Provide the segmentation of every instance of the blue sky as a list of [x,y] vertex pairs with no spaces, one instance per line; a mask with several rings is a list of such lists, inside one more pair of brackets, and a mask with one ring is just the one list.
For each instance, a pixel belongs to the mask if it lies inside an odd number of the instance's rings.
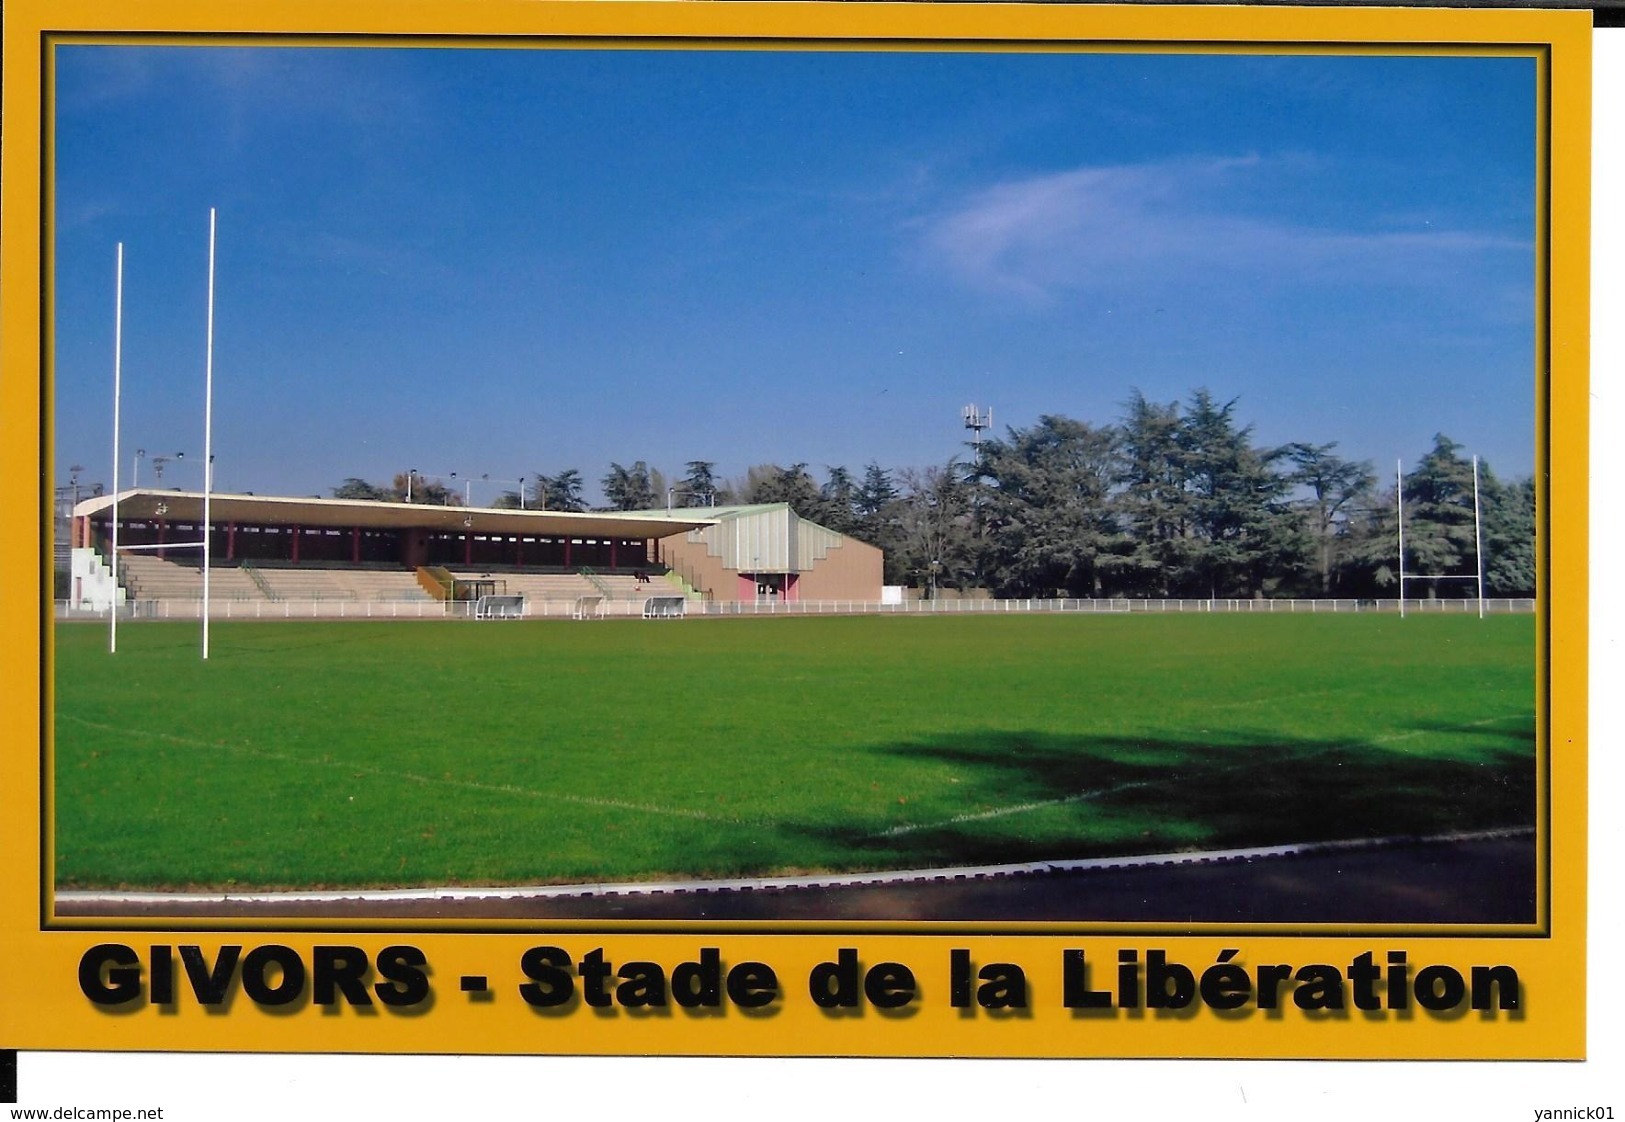
[[[216,344],[216,486],[229,490],[322,495],[348,475],[382,481],[407,468],[500,480],[575,467],[595,486],[610,462],[643,459],[675,476],[689,459],[714,460],[725,477],[762,462],[922,467],[962,450],[961,406],[992,406],[999,431],[1053,413],[1109,422],[1133,389],[1169,401],[1204,385],[1238,405],[1261,443],[1330,442],[1390,473],[1395,456],[1414,462],[1440,430],[1484,456],[1502,476],[1527,475],[1533,466],[1534,66],[1530,59],[366,49],[72,46],[57,50],[57,475],[109,482],[114,243],[126,243],[124,479],[134,447],[201,458],[207,208],[219,208]],[[164,479],[197,486],[196,467]],[[476,483],[477,504],[502,488]]]

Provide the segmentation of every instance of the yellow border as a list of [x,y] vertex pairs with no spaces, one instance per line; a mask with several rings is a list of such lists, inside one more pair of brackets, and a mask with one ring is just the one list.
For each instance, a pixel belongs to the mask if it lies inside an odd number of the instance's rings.
[[[1242,8],[1125,8],[1001,5],[451,3],[155,3],[147,5],[14,0],[5,7],[0,294],[0,464],[28,479],[50,460],[51,420],[38,392],[44,306],[39,231],[51,204],[41,162],[46,32],[57,42],[221,42],[442,46],[868,49],[893,50],[1158,51],[1521,55],[1538,59],[1540,139],[1550,152],[1537,194],[1539,258],[1551,263],[1539,278],[1537,328],[1537,446],[1550,468],[1536,483],[1545,526],[1540,570],[1542,634],[1551,636],[1538,693],[1550,724],[1542,743],[1542,862],[1540,911],[1551,927],[1474,929],[1366,927],[1287,937],[1277,928],[1206,925],[1187,935],[1158,934],[1166,925],[1128,924],[1058,935],[1056,925],[1004,925],[822,924],[816,934],[741,934],[738,925],[556,924],[543,936],[526,924],[488,924],[488,933],[402,932],[393,924],[290,924],[278,931],[189,921],[162,924],[42,922],[39,885],[50,883],[38,748],[52,704],[40,675],[42,548],[30,523],[0,526],[3,555],[28,558],[0,588],[0,663],[12,718],[0,754],[6,862],[0,873],[0,1043],[28,1048],[125,1048],[346,1051],[1115,1056],[1575,1057],[1583,1052],[1588,251],[1590,23],[1588,12]],[[1440,1019],[1423,1013],[1316,1017],[1290,1009],[1283,1015],[1077,1016],[1059,1007],[1061,950],[1084,949],[1103,977],[1121,948],[1157,948],[1199,971],[1230,947],[1247,963],[1345,963],[1362,951],[1407,950],[1414,964],[1514,964],[1525,981],[1526,1005],[1518,1017]],[[97,1013],[77,991],[78,958],[94,942],[204,946],[354,944],[374,953],[393,942],[421,946],[434,966],[435,1005],[421,1014],[271,1013],[240,997],[224,1016],[182,1001],[175,1012]],[[762,959],[776,968],[785,992],[773,1016],[601,1015],[590,1009],[544,1018],[515,999],[520,953],[540,943],[672,965],[714,945],[728,962]],[[923,995],[913,1015],[832,1017],[810,1007],[803,982],[810,967],[844,946],[857,946],[866,964],[893,959],[914,967]],[[948,947],[968,947],[978,962],[1013,961],[1026,968],[1035,1000],[1029,1016],[963,1016],[945,1000]],[[499,993],[491,1003],[470,1003],[454,984],[460,973],[489,974]]]

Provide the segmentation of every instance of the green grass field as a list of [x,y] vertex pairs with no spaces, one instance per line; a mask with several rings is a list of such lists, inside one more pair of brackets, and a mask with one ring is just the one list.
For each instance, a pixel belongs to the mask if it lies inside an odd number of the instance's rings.
[[59,887],[372,886],[652,879],[991,863],[1532,825],[1535,815],[1535,628],[1532,616],[1398,618],[1377,615],[869,617],[523,624],[317,622],[214,625],[209,662],[199,661],[196,624],[151,623],[120,628],[120,654],[108,655],[104,627],[57,626],[55,844]]

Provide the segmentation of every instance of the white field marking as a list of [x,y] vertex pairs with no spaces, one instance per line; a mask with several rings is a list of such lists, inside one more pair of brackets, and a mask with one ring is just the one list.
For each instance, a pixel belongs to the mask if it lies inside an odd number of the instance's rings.
[[[1020,814],[1043,809],[1094,800],[1105,796],[1156,785],[1166,781],[1162,779],[1133,781],[1102,788],[1088,790],[1071,795],[996,808],[981,812],[968,813],[935,822],[903,825],[869,835],[869,839],[896,837],[916,832]],[[1363,741],[1338,744],[1292,758],[1308,759],[1363,743],[1370,744],[1390,744],[1427,735],[1440,730],[1419,729]],[[1468,723],[1462,727],[1478,727],[1504,721],[1528,717],[1532,714],[1521,713],[1488,718]],[[1248,761],[1217,769],[1221,772],[1246,770],[1278,761]]]
[[1230,708],[1251,707],[1270,704],[1292,702],[1308,698],[1318,697],[1348,692],[1344,690],[1330,688],[1304,691],[1284,695],[1236,700],[1204,702],[1207,708]]
[[91,728],[118,734],[128,734],[166,741],[183,746],[215,750],[222,749],[257,758],[302,766],[321,765],[368,775],[408,781],[425,785],[440,785],[487,792],[498,793],[648,814],[747,825],[753,824],[741,819],[717,817],[698,810],[634,803],[626,801],[527,788],[511,785],[481,783],[476,781],[440,778],[352,763],[328,757],[318,760],[228,743],[213,744],[207,741],[164,733],[103,724],[69,714],[68,719]]
[[174,893],[154,892],[69,891],[55,893],[55,903],[71,905],[128,906],[133,905],[263,903],[267,904],[527,899],[623,895],[634,896],[943,882],[1029,875],[1175,865],[1209,864],[1380,848],[1391,846],[1496,840],[1534,835],[1533,826],[1436,835],[1366,838],[1196,852],[1175,852],[1105,858],[1044,861],[1015,864],[904,870],[883,872],[693,881],[635,882],[498,887],[451,887],[387,890]]
[[963,814],[935,822],[897,826],[871,835],[869,839],[896,837],[920,831],[1025,813],[1036,810],[1088,801],[1109,795],[1150,786],[1161,780],[1141,780],[1095,789],[1057,798],[1012,805],[981,812]]

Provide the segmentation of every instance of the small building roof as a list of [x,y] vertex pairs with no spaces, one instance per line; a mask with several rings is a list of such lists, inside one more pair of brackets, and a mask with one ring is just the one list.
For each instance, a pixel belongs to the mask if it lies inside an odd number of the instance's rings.
[[[828,553],[848,540],[845,535],[799,516],[788,502],[686,508],[709,516],[709,520],[693,527],[688,540],[704,540],[708,554],[719,559],[726,569],[759,573],[794,573],[812,570]],[[641,513],[665,515],[662,510]]]
[[[711,508],[665,511],[599,512],[570,512],[414,504],[386,501],[285,497],[216,493],[210,496],[212,521],[270,525],[383,529],[421,529],[435,532],[617,538],[661,538],[715,523]],[[200,521],[203,515],[202,492],[137,489],[121,492],[117,497],[120,519],[149,519],[161,517],[174,521]],[[80,502],[74,509],[75,516],[110,516],[115,496],[106,495]]]

